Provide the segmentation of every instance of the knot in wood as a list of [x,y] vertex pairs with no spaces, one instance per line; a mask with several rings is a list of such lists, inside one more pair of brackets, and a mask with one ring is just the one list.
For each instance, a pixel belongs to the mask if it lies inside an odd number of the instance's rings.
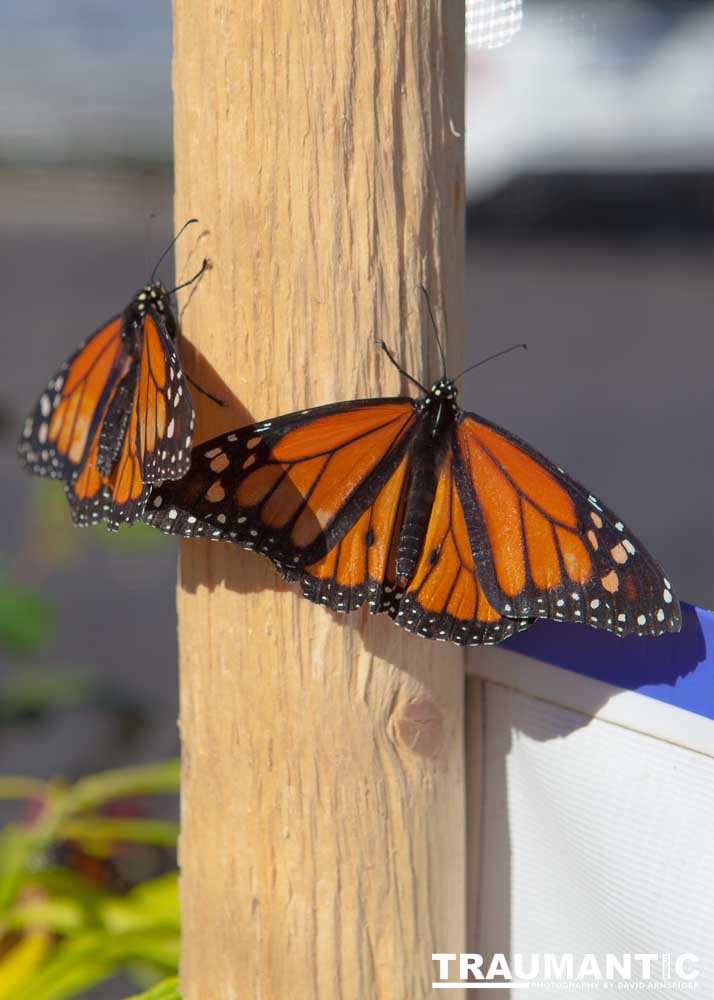
[[395,732],[400,743],[416,754],[426,757],[435,757],[441,749],[444,734],[443,713],[431,699],[411,700],[398,710],[395,720]]

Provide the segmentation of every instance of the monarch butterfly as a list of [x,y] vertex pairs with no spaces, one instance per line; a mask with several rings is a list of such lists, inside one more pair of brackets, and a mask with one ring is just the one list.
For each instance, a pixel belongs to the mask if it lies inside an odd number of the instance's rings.
[[153,488],[143,518],[168,533],[231,541],[267,555],[287,579],[300,579],[304,597],[338,611],[351,611],[366,603],[372,613],[387,612],[398,625],[419,635],[465,645],[495,643],[543,618],[583,622],[618,634],[654,635],[681,629],[680,608],[670,583],[641,543],[603,503],[523,441],[482,417],[459,409],[455,381],[444,375],[428,389],[403,371],[383,343],[391,362],[425,393],[420,397],[360,399],[303,410],[223,434],[194,448],[186,478]]
[[[19,459],[33,474],[64,480],[73,522],[80,527],[106,520],[109,529],[116,530],[121,523],[131,524],[141,516],[152,483],[183,476],[189,467],[194,421],[194,410],[188,384],[174,345],[177,329],[168,291],[152,277],[149,283],[137,292],[123,312],[96,330],[58,370],[26,420],[18,446]],[[154,273],[173,245],[177,236],[157,264]],[[178,235],[195,220],[188,220]]]

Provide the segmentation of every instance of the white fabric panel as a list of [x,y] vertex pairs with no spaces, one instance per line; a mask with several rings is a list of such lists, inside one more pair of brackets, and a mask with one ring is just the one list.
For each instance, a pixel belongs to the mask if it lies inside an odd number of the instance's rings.
[[[496,647],[482,647],[467,659],[467,675],[478,677],[575,711],[589,717],[596,717],[714,757],[714,720],[686,711],[634,691],[623,689],[533,658]],[[709,687],[714,687],[714,671],[705,663],[710,678]]]
[[[700,975],[694,996],[714,998],[714,759],[706,755],[486,681],[482,829],[481,833],[477,947],[480,954],[566,952],[603,956],[607,953],[693,953],[699,956]],[[532,1000],[569,995],[561,986],[532,986],[526,995]],[[657,998],[682,997],[681,990],[657,990]]]

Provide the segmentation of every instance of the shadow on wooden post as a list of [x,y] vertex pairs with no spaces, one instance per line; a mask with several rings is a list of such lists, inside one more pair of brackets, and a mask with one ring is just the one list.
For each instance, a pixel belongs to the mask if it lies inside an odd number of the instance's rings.
[[[357,615],[338,620],[281,585],[265,560],[232,547],[198,541],[182,542],[179,595],[183,804],[181,847],[183,936],[182,987],[185,1000],[341,998],[414,1000],[431,995],[432,952],[465,948],[464,661],[460,650],[406,635],[386,619]],[[439,372],[436,347],[416,284],[426,284],[456,371],[464,335],[463,3],[409,0],[396,5],[365,0],[273,0],[261,3],[175,0],[175,69],[176,219],[199,216],[204,232],[193,251],[184,240],[177,253],[209,256],[213,264],[182,318],[185,337],[256,419],[309,405],[405,390],[373,341],[381,335],[422,381]],[[198,397],[203,438],[218,430],[208,403]],[[201,360],[191,375],[201,382]]]

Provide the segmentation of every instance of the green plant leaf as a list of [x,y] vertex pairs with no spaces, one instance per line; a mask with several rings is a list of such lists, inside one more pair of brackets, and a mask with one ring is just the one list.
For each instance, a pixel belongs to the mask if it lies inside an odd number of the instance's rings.
[[81,779],[70,790],[68,795],[67,812],[82,811],[97,808],[114,799],[131,797],[136,795],[174,793],[179,790],[180,776],[180,762],[175,758],[163,762],[109,771]]
[[126,1000],[181,1000],[178,977],[170,977],[155,985],[147,991],[140,994],[136,994]]
[[41,798],[45,795],[46,783],[38,779],[21,776],[9,776],[7,777],[0,777],[0,799],[24,799]]
[[56,898],[54,899],[29,899],[13,906],[7,913],[3,921],[4,929],[15,930],[43,930],[59,934],[71,934],[87,927],[86,910],[76,900]]
[[102,918],[107,929],[115,933],[124,933],[153,928],[178,932],[180,926],[178,884],[178,872],[172,872],[140,884],[133,889],[123,898],[107,898],[101,906]]
[[117,971],[119,965],[108,956],[101,953],[100,935],[83,935],[60,944],[52,954],[14,996],[12,1000],[63,1000],[75,997],[83,991],[109,977]]
[[[0,913],[12,902],[24,874],[30,869],[33,856],[48,845],[57,837],[62,825],[76,813],[98,808],[112,800],[143,794],[155,794],[177,792],[179,787],[180,765],[176,758],[159,763],[109,771],[87,777],[73,785],[64,788],[52,783],[43,786],[43,804],[41,817],[30,825],[10,824],[0,835]],[[6,789],[14,793],[25,783],[34,780],[19,777],[5,778]],[[168,829],[164,826],[162,836],[168,836]]]
[[0,962],[0,1000],[14,1000],[36,971],[51,947],[51,937],[47,934],[40,932],[24,936],[18,942],[2,955]]
[[163,970],[163,974],[175,972],[178,964],[179,936],[175,933],[145,933],[116,934],[104,932],[81,933],[60,943],[50,958],[11,1000],[65,1000],[77,997],[81,992],[115,974],[135,960],[146,961]]
[[19,655],[34,654],[46,648],[55,636],[56,615],[52,606],[39,592],[14,580],[6,573],[0,573],[0,647],[12,654]]
[[69,818],[60,825],[58,833],[64,839],[69,839],[84,843],[108,843],[131,842],[169,846],[175,846],[180,828],[177,823],[159,820],[116,818],[100,816],[80,816]]
[[33,856],[37,850],[38,844],[34,830],[30,827],[24,827],[14,824],[9,824],[0,835],[0,913],[8,907],[12,902],[19,886],[30,870]]
[[[106,890],[100,886],[89,882],[78,873],[67,868],[59,867],[48,867],[27,874],[23,882],[30,892],[39,890],[44,896],[71,899],[78,903],[91,914],[97,914],[97,904],[105,898]],[[97,915],[95,922],[99,919]]]
[[[50,782],[43,785],[41,794],[35,795],[41,801],[41,810],[32,823],[22,824],[18,823],[8,824],[0,834],[0,913],[11,904],[20,885],[34,873],[37,856],[52,842],[57,825],[62,815],[62,806],[67,798],[67,792]],[[20,782],[33,779],[13,778],[5,780],[14,784],[16,789]]]
[[[178,825],[166,821],[98,815],[94,813],[113,800],[144,795],[175,793],[179,785],[179,761],[170,760],[88,776],[71,786],[14,775],[0,779],[0,797],[36,800],[37,807],[30,822],[9,824],[0,835],[0,1000],[72,1000],[122,970],[136,975],[139,984],[177,972],[180,947],[178,873],[174,871],[139,884],[122,896],[113,895],[105,888],[90,885],[76,873],[58,866],[46,867],[54,840],[73,840],[106,853],[114,842],[174,846]],[[17,934],[27,945],[18,951]],[[11,984],[3,995],[4,982]]]

